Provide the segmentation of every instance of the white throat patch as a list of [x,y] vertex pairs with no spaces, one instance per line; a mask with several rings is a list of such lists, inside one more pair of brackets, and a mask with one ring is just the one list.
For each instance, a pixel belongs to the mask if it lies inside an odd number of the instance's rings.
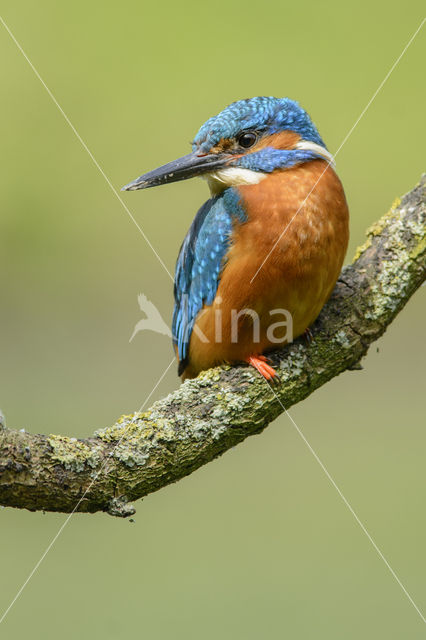
[[206,175],[207,180],[212,194],[218,194],[226,188],[247,185],[252,185],[257,184],[267,176],[268,174],[239,167],[228,167]]

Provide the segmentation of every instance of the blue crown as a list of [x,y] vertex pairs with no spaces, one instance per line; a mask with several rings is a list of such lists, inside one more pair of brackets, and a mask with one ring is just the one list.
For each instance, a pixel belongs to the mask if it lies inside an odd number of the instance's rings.
[[303,140],[307,140],[326,147],[309,115],[297,102],[287,98],[263,97],[256,97],[232,103],[217,115],[209,119],[202,125],[193,142],[193,148],[207,152],[222,139],[234,138],[243,130],[255,130],[267,136],[284,130],[290,130],[299,134]]

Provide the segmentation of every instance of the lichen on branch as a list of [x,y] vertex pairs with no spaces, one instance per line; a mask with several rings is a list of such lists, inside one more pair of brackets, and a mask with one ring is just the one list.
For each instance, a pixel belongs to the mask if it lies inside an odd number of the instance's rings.
[[388,213],[368,229],[366,242],[357,250],[353,263],[343,269],[332,296],[312,328],[313,340],[309,345],[302,339],[270,355],[281,380],[272,393],[269,384],[252,369],[245,366],[223,367],[208,370],[195,379],[187,381],[175,391],[143,413],[122,416],[114,425],[97,431],[94,436],[84,440],[64,436],[32,434],[24,431],[7,429],[0,418],[0,504],[29,510],[94,512],[101,511],[124,517],[134,512],[131,502],[182,478],[217,457],[249,436],[260,432],[286,408],[304,399],[315,390],[345,370],[358,368],[371,343],[378,339],[426,277],[425,180],[424,175],[421,182],[400,200],[396,200]]

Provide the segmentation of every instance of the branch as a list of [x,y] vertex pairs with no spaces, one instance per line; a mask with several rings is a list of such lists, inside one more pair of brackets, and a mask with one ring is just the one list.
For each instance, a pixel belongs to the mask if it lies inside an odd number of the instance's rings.
[[289,346],[272,354],[273,365],[279,371],[280,383],[273,389],[253,370],[245,366],[223,367],[207,370],[195,380],[187,381],[171,394],[155,404],[146,412],[123,416],[113,426],[97,431],[93,437],[84,440],[55,435],[37,435],[9,429],[0,421],[0,501],[2,505],[35,510],[71,512],[88,512],[105,511],[118,516],[129,516],[135,511],[129,503],[182,478],[217,457],[249,436],[260,432],[284,410],[281,404],[287,408],[304,399],[316,389],[347,369],[361,368],[359,363],[373,341],[377,340],[426,277],[425,193],[426,179],[424,175],[421,183],[400,200],[396,201],[389,212],[368,230],[366,243],[358,249],[353,264],[344,268],[332,296],[312,328],[313,340],[309,345],[299,339]]

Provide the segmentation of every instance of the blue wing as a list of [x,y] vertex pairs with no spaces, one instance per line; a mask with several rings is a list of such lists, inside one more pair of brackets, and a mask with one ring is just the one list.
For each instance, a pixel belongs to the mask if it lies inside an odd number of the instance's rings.
[[187,365],[188,348],[191,335],[196,317],[203,306],[212,304],[217,291],[220,274],[225,256],[230,245],[233,221],[237,217],[242,221],[245,217],[239,204],[239,198],[234,190],[228,189],[221,195],[208,200],[200,209],[196,215],[181,247],[176,266],[174,291],[175,303],[172,327],[174,343],[177,347],[179,360],[179,376]]

